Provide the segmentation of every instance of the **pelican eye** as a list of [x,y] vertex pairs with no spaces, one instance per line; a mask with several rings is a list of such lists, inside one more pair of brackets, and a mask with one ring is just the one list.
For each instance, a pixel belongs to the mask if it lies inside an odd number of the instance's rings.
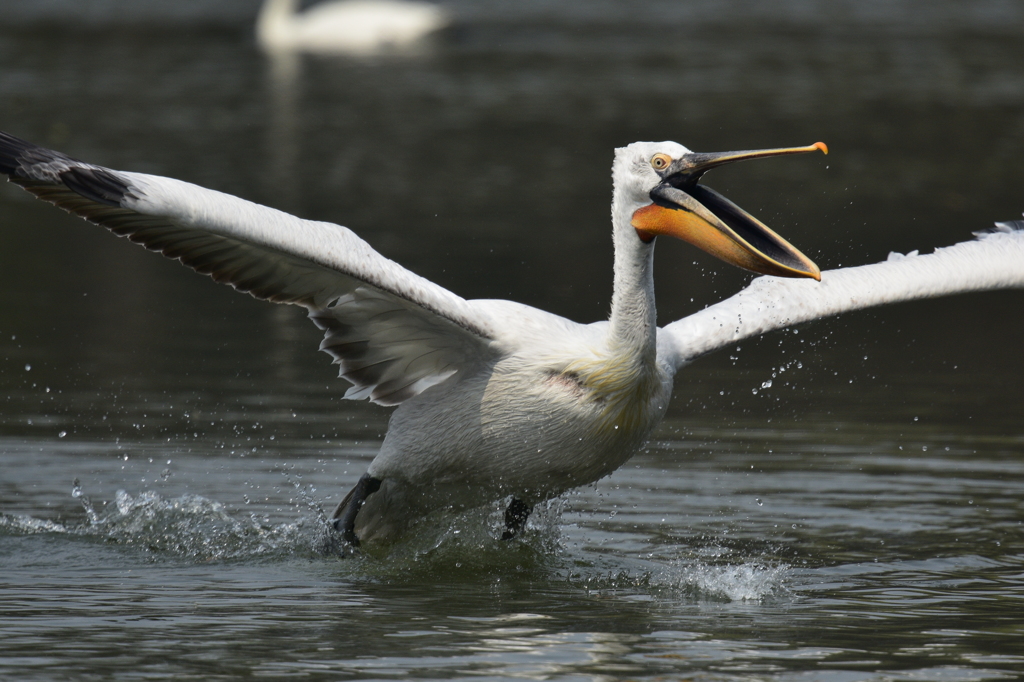
[[659,153],[653,156],[650,161],[651,166],[656,170],[665,170],[671,163],[672,159],[667,154]]

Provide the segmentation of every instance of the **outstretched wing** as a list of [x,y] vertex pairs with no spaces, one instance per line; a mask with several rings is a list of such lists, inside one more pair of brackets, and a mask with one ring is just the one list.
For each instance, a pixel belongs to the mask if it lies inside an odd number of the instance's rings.
[[368,398],[383,405],[395,405],[456,373],[486,361],[495,354],[491,324],[461,298],[381,256],[349,229],[335,224],[305,220],[225,194],[169,178],[112,170],[85,163],[0,132],[0,172],[38,197],[227,284],[261,299],[307,307],[311,318],[326,332],[321,348],[333,355],[343,377],[354,383],[346,397]]
[[738,294],[660,329],[658,339],[658,356],[669,366],[677,369],[702,355],[751,336],[848,311],[890,303],[980,290],[1024,287],[1024,221],[997,223],[995,231],[977,234],[976,240],[938,249],[932,254],[890,254],[888,261],[863,266],[824,271],[820,282],[760,276]]

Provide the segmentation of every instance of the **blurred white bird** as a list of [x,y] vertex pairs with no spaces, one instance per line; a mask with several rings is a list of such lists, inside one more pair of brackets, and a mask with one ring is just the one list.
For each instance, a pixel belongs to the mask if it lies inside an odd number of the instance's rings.
[[[302,305],[326,334],[320,348],[333,355],[343,377],[353,383],[345,397],[398,406],[378,455],[334,514],[336,527],[350,543],[383,546],[408,532],[420,518],[439,508],[465,508],[507,498],[504,538],[519,534],[534,504],[611,473],[639,450],[666,412],[675,373],[697,357],[750,336],[837,313],[885,303],[976,290],[1024,286],[1024,221],[1000,224],[999,230],[928,255],[896,257],[878,264],[820,272],[811,261],[753,217],[698,181],[708,170],[731,161],[826,150],[825,145],[721,154],[694,153],[674,142],[638,142],[617,150],[613,167],[614,290],[610,320],[584,325],[512,301],[463,299],[384,258],[346,227],[306,220],[181,181],[94,166],[0,133],[0,170],[31,193],[260,299]],[[765,274],[735,296],[660,329],[656,325],[652,267],[655,240],[660,235],[684,239],[730,263]]]
[[259,44],[269,52],[304,52],[350,54],[367,54],[382,50],[409,46],[447,25],[449,20],[445,12],[437,5],[419,0],[330,0],[317,4],[302,12],[297,12],[298,0],[265,0],[259,13],[256,30]]

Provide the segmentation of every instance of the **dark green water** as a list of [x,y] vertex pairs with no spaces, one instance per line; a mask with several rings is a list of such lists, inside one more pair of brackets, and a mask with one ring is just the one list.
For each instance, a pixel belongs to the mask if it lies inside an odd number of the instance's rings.
[[[1021,291],[976,295],[860,313],[778,334],[703,359],[680,374],[670,415],[647,450],[613,475],[544,509],[521,542],[499,543],[499,509],[437,519],[388,558],[325,556],[322,517],[365,469],[386,430],[388,410],[340,399],[345,385],[317,348],[319,334],[300,312],[253,301],[4,186],[0,188],[0,677],[14,679],[432,679],[956,680],[1017,679],[1024,671],[1024,449]],[[301,214],[349,225],[385,254],[466,297],[511,297],[585,322],[604,316],[610,300],[609,173],[613,148],[638,139],[674,139],[702,151],[826,142],[833,153],[718,170],[707,182],[773,227],[826,268],[952,243],[1024,211],[1024,11],[1002,2],[813,3],[454,3],[457,23],[420,54],[368,59],[306,58],[290,80],[257,51],[250,33],[257,2],[78,3],[0,3],[0,128],[103,165],[182,178]],[[748,279],[681,245],[664,244],[657,257],[660,320],[665,323],[733,293]]]

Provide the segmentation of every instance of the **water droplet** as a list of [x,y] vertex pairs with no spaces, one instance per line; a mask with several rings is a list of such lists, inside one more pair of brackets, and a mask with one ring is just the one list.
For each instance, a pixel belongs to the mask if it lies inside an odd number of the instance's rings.
[[72,497],[80,501],[90,523],[95,525],[99,523],[99,516],[93,507],[89,498],[83,491],[78,478],[75,478],[73,482]]
[[761,384],[761,389],[766,389],[771,387],[773,383],[770,379]]
[[26,372],[31,370],[32,368],[31,364],[25,364],[24,369]]
[[763,502],[760,498],[756,498],[756,502],[758,506],[763,506]]
[[58,433],[58,438],[63,438],[67,435],[66,431],[63,431],[63,430]]

